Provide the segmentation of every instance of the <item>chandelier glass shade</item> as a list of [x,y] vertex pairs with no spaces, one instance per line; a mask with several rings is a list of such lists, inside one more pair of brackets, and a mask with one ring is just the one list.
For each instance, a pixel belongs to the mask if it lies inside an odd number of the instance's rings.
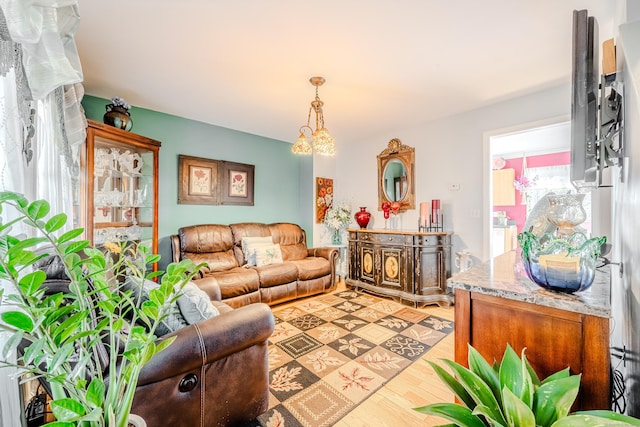
[[[316,87],[316,95],[314,101],[311,102],[306,125],[300,126],[300,134],[297,140],[292,147],[292,153],[300,155],[311,155],[315,149],[316,154],[326,156],[335,156],[336,152],[335,141],[326,128],[324,124],[323,105],[325,104],[319,99],[318,89],[326,80],[322,77],[312,77],[309,82]],[[315,114],[315,131],[310,127],[312,110]],[[309,143],[305,134],[307,130],[312,138],[312,144]]]

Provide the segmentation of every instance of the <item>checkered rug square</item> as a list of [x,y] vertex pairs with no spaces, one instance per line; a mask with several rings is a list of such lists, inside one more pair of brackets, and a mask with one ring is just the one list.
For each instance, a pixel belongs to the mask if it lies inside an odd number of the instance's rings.
[[416,360],[422,357],[438,342],[453,331],[453,322],[423,312],[389,300],[350,290],[336,292],[283,308],[273,307],[276,326],[269,343],[270,409],[256,420],[262,427],[316,427],[331,426]]

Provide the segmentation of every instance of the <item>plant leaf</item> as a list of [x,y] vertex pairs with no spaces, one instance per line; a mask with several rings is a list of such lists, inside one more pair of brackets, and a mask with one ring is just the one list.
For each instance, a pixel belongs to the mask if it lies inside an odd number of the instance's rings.
[[45,200],[36,200],[31,203],[27,208],[27,213],[31,219],[36,220],[40,219],[44,217],[49,213],[50,209],[50,204]]
[[18,253],[23,251],[26,249],[34,247],[41,243],[48,241],[46,238],[38,237],[34,237],[32,238],[28,238],[20,240],[11,245],[10,249],[7,252],[10,257],[11,258],[15,257]]
[[459,383],[457,379],[444,369],[436,364],[430,361],[428,361],[438,376],[443,382],[464,404],[464,405],[470,409],[473,409],[476,405],[476,403],[463,386]]
[[66,254],[75,253],[79,252],[87,247],[88,247],[90,242],[87,240],[78,240],[80,241],[75,241],[68,244],[68,245],[64,246],[64,253]]
[[510,427],[494,419],[489,410],[485,405],[477,405],[473,412],[474,415],[483,415],[485,423],[492,427]]
[[529,406],[515,395],[506,385],[503,389],[503,408],[505,417],[509,426],[514,427],[536,427],[536,420],[534,414]]
[[476,349],[469,345],[468,348],[468,359],[469,369],[480,377],[491,389],[494,395],[500,403],[502,399],[500,381],[497,373],[494,369]]
[[560,419],[553,423],[551,427],[622,427],[635,426],[639,425],[635,419],[636,423],[621,421],[623,420],[611,419],[589,415],[570,415]]
[[500,406],[492,392],[490,387],[476,374],[456,362],[449,360],[443,360],[452,370],[457,377],[459,381],[477,404],[486,406],[491,418],[498,421],[501,425],[506,425]]
[[104,382],[97,378],[93,378],[87,389],[87,401],[92,405],[97,408],[101,407],[104,401],[105,397],[105,392],[106,388]]
[[0,314],[2,321],[11,326],[17,329],[28,332],[32,332],[34,325],[33,321],[29,316],[22,312],[14,311],[8,311]]
[[577,396],[580,384],[581,375],[572,375],[572,376],[543,383],[536,391],[534,397],[534,411],[537,425],[544,427],[550,426],[557,420],[566,416]]
[[527,370],[532,381],[534,388],[533,390],[537,389],[541,384],[541,382],[537,374],[531,365],[523,352],[522,355],[522,359],[525,364]]
[[36,270],[32,272],[27,274],[21,278],[18,284],[21,291],[26,297],[30,297],[34,295],[46,279],[46,273],[41,270]]
[[53,356],[49,369],[50,371],[55,372],[60,366],[68,361],[69,357],[73,354],[74,348],[72,344],[70,345],[66,345],[59,348]]
[[441,417],[453,422],[456,425],[460,427],[486,427],[482,420],[478,416],[473,414],[469,408],[459,405],[451,403],[437,403],[421,407],[413,408],[415,411],[426,414]]
[[541,383],[542,384],[563,378],[568,378],[570,375],[570,369],[566,368],[553,374],[544,379]]
[[507,344],[500,366],[499,376],[502,387],[508,387],[513,394],[531,409],[533,402],[533,388],[532,381],[526,368],[526,363],[522,361],[517,354],[509,344]]
[[622,421],[634,426],[640,426],[640,419],[635,418],[625,415],[609,410],[590,410],[586,411],[579,411],[569,416],[572,417],[575,415],[584,415],[595,416],[606,419],[613,420]]
[[7,360],[9,355],[21,342],[24,335],[21,330],[12,334],[10,338],[6,342],[2,351],[2,359]]
[[62,421],[73,421],[84,415],[86,412],[84,407],[81,403],[74,399],[68,398],[64,398],[62,399],[52,400],[50,404],[52,411],[57,420]]
[[56,231],[63,227],[67,221],[67,215],[64,213],[60,213],[53,216],[45,223],[44,229],[49,233]]
[[61,244],[74,239],[78,237],[84,232],[84,228],[78,228],[71,230],[62,234],[57,240],[57,244]]

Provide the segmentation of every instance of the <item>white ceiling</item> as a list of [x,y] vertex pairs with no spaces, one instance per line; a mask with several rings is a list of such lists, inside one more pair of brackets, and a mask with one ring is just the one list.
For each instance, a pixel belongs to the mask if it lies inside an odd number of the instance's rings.
[[614,34],[615,2],[608,0],[412,0],[395,1],[350,0],[314,2],[295,0],[248,1],[180,0],[80,0],[81,25],[75,37],[83,66],[85,93],[105,98],[120,96],[133,105],[280,140],[294,142],[300,126],[306,122],[309,105],[316,93],[308,78],[319,74],[328,80],[318,91],[325,104],[325,122],[338,144],[380,136],[393,137],[398,130],[570,81],[572,9],[586,9],[598,19],[601,35]]

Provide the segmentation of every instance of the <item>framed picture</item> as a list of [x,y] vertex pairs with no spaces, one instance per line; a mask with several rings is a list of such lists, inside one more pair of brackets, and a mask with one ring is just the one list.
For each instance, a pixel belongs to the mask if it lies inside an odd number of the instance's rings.
[[206,204],[215,205],[219,204],[218,190],[219,162],[215,160],[189,156],[179,155],[179,167],[178,204]]
[[333,179],[328,178],[316,177],[316,223],[323,223],[325,216],[326,212],[331,206],[333,202]]
[[226,205],[245,205],[254,206],[254,165],[222,161],[220,163],[220,179],[222,184],[220,198],[221,204]]

